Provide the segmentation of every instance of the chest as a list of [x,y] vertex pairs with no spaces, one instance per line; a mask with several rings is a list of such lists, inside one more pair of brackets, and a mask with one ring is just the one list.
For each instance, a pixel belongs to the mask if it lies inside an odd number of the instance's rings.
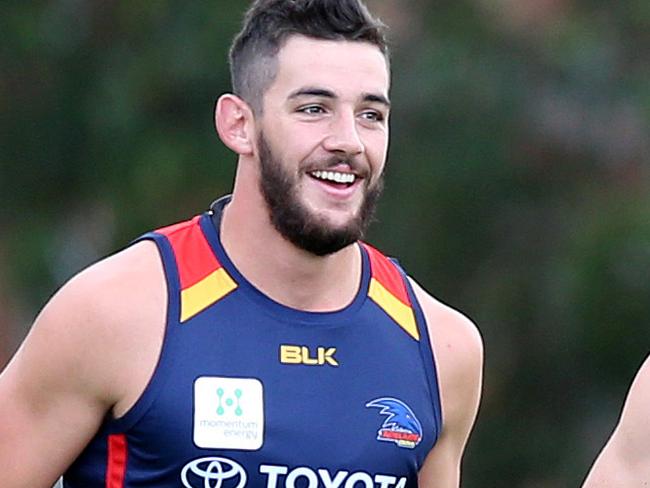
[[148,411],[131,430],[132,443],[157,447],[155,455],[163,465],[180,462],[187,478],[195,478],[208,469],[242,471],[254,486],[300,487],[339,486],[406,486],[416,479],[418,469],[434,442],[435,427],[433,407],[420,345],[370,302],[344,320],[303,323],[297,320],[267,314],[237,297],[236,293],[206,313],[182,325],[172,324],[159,366],[160,386]]

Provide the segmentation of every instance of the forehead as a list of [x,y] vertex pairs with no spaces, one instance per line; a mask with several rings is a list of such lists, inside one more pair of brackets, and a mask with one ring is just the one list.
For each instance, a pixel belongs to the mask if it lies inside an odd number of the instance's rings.
[[290,36],[279,52],[276,78],[268,91],[281,96],[301,86],[307,86],[327,88],[341,95],[353,95],[363,93],[377,93],[387,97],[390,80],[388,62],[378,47],[366,42],[355,41],[314,39],[299,35]]

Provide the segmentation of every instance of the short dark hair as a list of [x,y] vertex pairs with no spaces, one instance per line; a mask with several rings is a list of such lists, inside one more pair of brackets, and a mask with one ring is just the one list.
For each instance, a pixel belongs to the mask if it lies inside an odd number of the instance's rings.
[[373,17],[361,0],[256,0],[246,13],[241,31],[234,38],[229,54],[232,88],[234,93],[249,103],[255,112],[262,113],[262,96],[274,80],[277,73],[277,54],[287,39],[293,35],[302,35],[316,39],[331,40],[342,40],[366,42],[377,46],[388,61],[388,46],[385,33],[386,27],[381,21]]

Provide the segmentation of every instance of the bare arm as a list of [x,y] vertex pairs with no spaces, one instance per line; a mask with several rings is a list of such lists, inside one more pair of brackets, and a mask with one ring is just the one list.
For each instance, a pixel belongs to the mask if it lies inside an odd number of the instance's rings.
[[481,337],[475,325],[466,317],[435,300],[415,283],[413,284],[427,320],[435,357],[441,395],[443,430],[435,446],[428,456],[420,472],[419,485],[424,488],[458,488],[460,484],[460,470],[463,453],[477,414],[482,389],[483,346]]
[[592,468],[583,486],[585,488],[641,487],[650,486],[650,425],[648,416],[650,411],[650,357],[648,357],[637,373],[630,389],[618,424],[611,437],[603,449]]
[[[150,244],[129,250],[90,268],[73,279],[60,290],[44,308],[18,352],[0,376],[0,470],[3,488],[26,488],[51,487],[97,431],[106,413],[131,399],[129,395],[132,383],[124,380],[133,348],[127,341],[125,318],[132,308],[127,293],[129,287],[121,277],[139,273],[134,261],[152,261]],[[135,343],[140,344],[140,336],[135,333]],[[124,267],[130,267],[129,274],[121,272]]]

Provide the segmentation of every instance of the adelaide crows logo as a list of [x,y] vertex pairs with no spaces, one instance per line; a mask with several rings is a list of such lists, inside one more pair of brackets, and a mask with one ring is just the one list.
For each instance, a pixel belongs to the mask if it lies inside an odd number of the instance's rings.
[[403,402],[397,399],[388,397],[383,397],[371,401],[366,404],[366,407],[373,407],[381,409],[379,413],[386,416],[386,418],[383,423],[377,434],[377,440],[390,442],[394,442],[400,447],[414,449],[422,438],[422,428],[420,423],[411,409]]

